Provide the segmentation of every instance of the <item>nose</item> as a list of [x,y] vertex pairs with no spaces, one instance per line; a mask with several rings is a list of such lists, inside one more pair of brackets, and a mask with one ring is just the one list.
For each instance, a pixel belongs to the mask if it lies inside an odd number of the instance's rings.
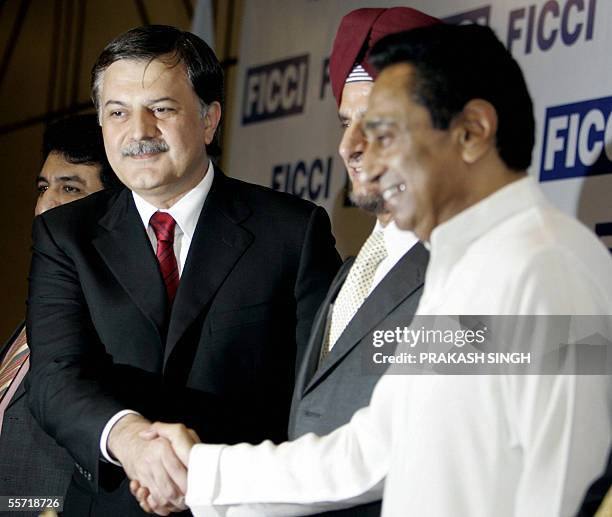
[[50,190],[50,189],[39,196],[35,208],[35,215],[40,215],[48,210],[58,206],[62,203],[59,197],[56,192]]
[[131,118],[131,136],[134,141],[137,141],[155,138],[159,133],[157,126],[157,118],[147,109],[141,109],[134,112]]
[[346,128],[339,145],[339,153],[346,165],[357,162],[359,161],[365,148],[365,136],[359,124],[353,123]]

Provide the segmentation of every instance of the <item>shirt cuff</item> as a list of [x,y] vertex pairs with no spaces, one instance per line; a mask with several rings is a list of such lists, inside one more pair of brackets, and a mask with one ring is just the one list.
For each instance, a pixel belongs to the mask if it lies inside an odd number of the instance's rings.
[[118,412],[109,420],[105,426],[101,435],[100,442],[100,450],[104,459],[108,462],[121,467],[121,463],[111,457],[107,449],[107,443],[108,437],[112,428],[118,420],[125,416],[129,414],[133,414],[140,415],[140,413],[132,410],[127,409]]
[[186,496],[186,504],[190,507],[211,506],[219,491],[218,483],[219,479],[219,465],[221,452],[227,446],[223,445],[195,444],[190,452],[188,470],[188,484]]

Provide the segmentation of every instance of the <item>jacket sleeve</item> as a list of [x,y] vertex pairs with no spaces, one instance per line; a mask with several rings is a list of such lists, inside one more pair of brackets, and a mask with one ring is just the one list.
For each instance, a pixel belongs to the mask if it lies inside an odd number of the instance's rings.
[[324,299],[329,287],[341,264],[341,259],[335,248],[335,240],[331,232],[330,218],[322,207],[316,207],[311,214],[305,234],[299,264],[294,292],[296,301],[296,343],[297,347],[296,362],[298,369],[304,356],[310,335],[313,322],[317,311]]
[[31,411],[46,432],[55,438],[60,445],[68,449],[77,463],[77,467],[96,492],[98,487],[99,441],[104,426],[115,413],[126,408],[111,395],[110,386],[104,384],[112,378],[109,374],[112,363],[93,326],[74,263],[58,244],[46,224],[44,217],[36,217],[33,230],[33,250],[29,281],[29,292],[27,306],[27,336],[31,351],[31,367],[27,378],[28,396]]

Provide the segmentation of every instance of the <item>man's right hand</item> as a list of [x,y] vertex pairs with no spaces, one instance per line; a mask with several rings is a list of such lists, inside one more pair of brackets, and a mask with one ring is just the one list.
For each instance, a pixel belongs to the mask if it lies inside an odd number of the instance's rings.
[[149,440],[159,437],[167,439],[171,444],[177,456],[186,468],[188,467],[189,457],[192,447],[202,441],[194,430],[186,427],[184,424],[175,424],[156,422],[147,430],[141,433],[141,437]]
[[170,512],[185,510],[184,498],[187,488],[187,469],[175,453],[170,443],[166,438],[159,436],[154,439],[144,439],[139,433],[151,429],[151,422],[139,415],[130,414],[121,418],[111,429],[107,442],[107,449],[122,465],[129,479],[136,480],[142,487],[146,487],[151,493],[155,494],[154,511],[161,515],[166,515]]

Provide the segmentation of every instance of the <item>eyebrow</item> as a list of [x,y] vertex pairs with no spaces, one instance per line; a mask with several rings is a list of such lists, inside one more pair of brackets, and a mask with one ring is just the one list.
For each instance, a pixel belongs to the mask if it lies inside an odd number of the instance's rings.
[[[146,105],[156,104],[157,103],[167,101],[176,103],[179,102],[170,96],[160,97],[161,98],[151,99],[146,101]],[[122,101],[116,100],[112,100],[112,99],[107,101],[104,105],[105,107],[112,104],[117,105],[124,107],[128,105]]]
[[371,120],[367,120],[363,122],[364,128],[366,130],[372,131],[386,126],[393,127],[397,126],[396,122],[388,120],[382,119],[375,119]]
[[155,99],[153,99],[148,101],[147,104],[154,104],[160,102],[168,101],[176,103],[179,102],[174,99],[174,98],[167,96]]
[[[340,121],[346,120],[350,120],[351,118],[350,114],[340,111],[338,111],[338,117]],[[361,118],[363,118],[364,114],[367,112],[367,108],[365,108],[357,111],[357,116]]]
[[[77,175],[73,175],[71,176],[61,176],[53,179],[56,182],[63,182],[61,183],[70,182],[76,182],[82,184],[86,184],[85,180],[81,177]],[[48,179],[41,176],[37,176],[36,181],[37,185],[40,182],[50,183]]]
[[105,107],[111,104],[114,104],[122,106],[126,106],[126,104],[120,101],[116,100],[108,100],[104,105]]

